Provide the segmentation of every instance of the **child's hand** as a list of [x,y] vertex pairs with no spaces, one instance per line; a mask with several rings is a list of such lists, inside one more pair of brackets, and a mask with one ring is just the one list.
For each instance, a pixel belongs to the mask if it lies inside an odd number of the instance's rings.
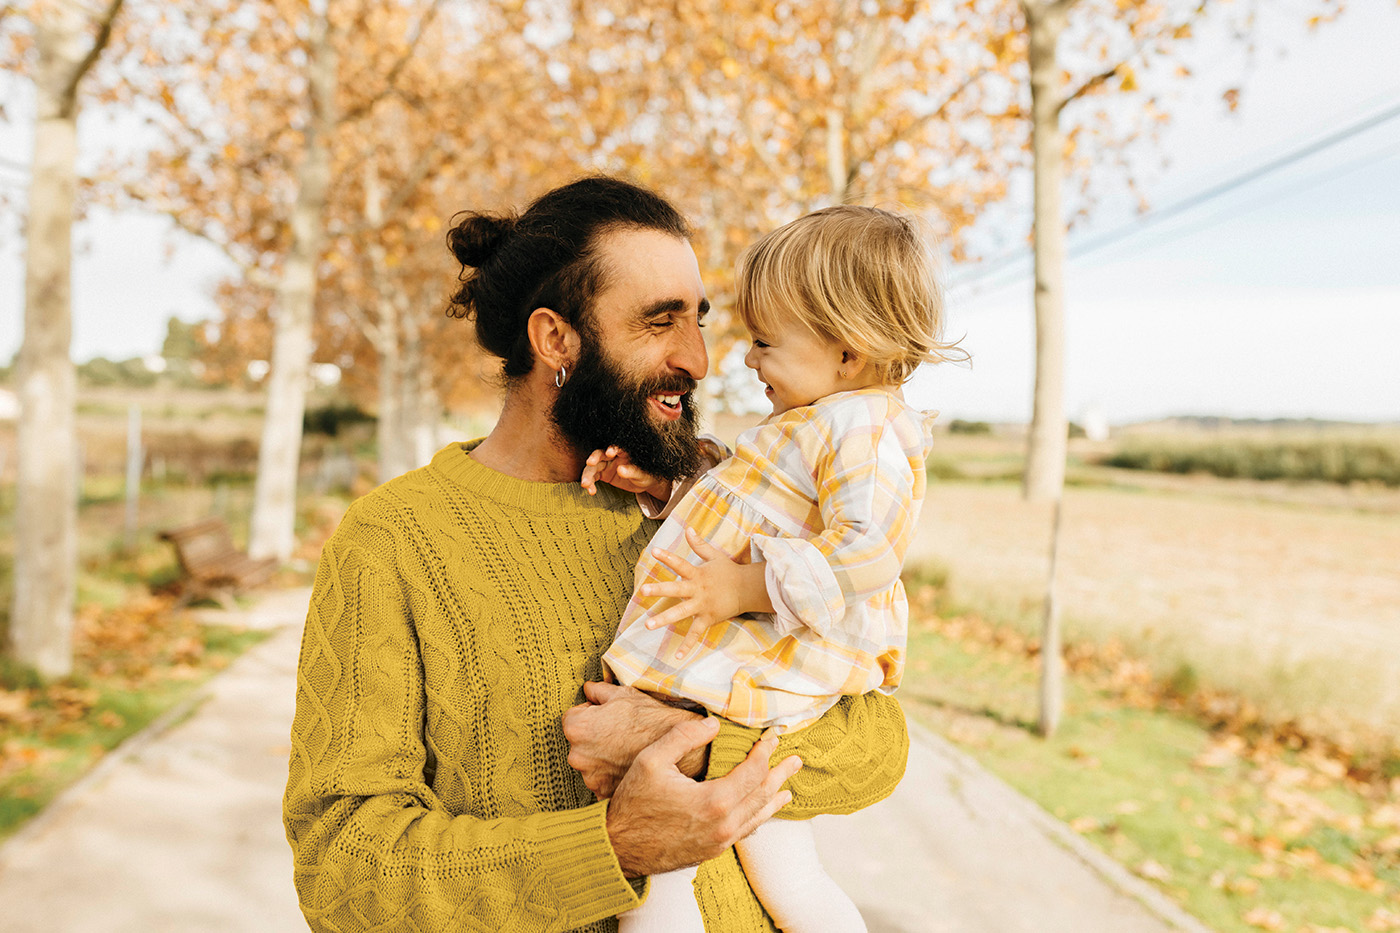
[[648,494],[663,502],[669,500],[672,482],[654,477],[634,465],[625,451],[614,445],[604,450],[595,450],[587,459],[581,478],[581,485],[592,495],[596,495],[596,483],[601,481],[627,492]]
[[646,624],[649,629],[663,628],[689,618],[690,622],[675,659],[682,659],[697,645],[707,630],[747,611],[772,611],[773,607],[767,593],[764,565],[738,562],[711,545],[692,529],[686,528],[687,543],[704,562],[697,566],[672,553],[658,549],[653,552],[657,560],[676,573],[679,579],[662,583],[646,584],[640,590],[640,595],[675,598],[679,603],[652,617]]

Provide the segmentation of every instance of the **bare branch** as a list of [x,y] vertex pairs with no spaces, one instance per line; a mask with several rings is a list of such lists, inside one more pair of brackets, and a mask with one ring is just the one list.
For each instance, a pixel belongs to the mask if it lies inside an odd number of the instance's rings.
[[76,98],[77,88],[81,80],[95,64],[111,38],[115,20],[123,5],[125,0],[110,0],[107,8],[98,21],[98,31],[92,45],[83,59],[74,70],[60,96],[65,112],[69,109]]
[[348,123],[367,115],[380,101],[397,92],[396,84],[403,70],[412,59],[418,44],[427,28],[435,18],[443,0],[432,0],[431,4],[410,35],[406,48],[387,73],[383,87],[375,94],[355,107],[348,110],[342,117],[341,122]]
[[901,142],[906,141],[915,135],[930,123],[946,116],[947,109],[968,89],[987,73],[988,69],[984,67],[973,72],[942,101],[937,108],[919,117],[881,143],[871,146],[865,154],[857,158],[852,158],[848,169],[848,184],[852,183],[858,174],[878,153],[889,149]]
[[180,207],[173,205],[152,204],[128,187],[126,192],[151,212],[168,219],[180,230],[216,247],[239,268],[244,281],[256,287],[272,290],[278,286],[277,278],[269,275],[259,266],[233,251],[229,242],[191,221]]
[[1183,22],[1165,23],[1159,29],[1143,35],[1137,44],[1113,66],[1088,78],[1075,89],[1064,96],[1057,107],[1057,115],[1069,103],[1091,92],[1117,74],[1122,66],[1142,55],[1150,45],[1179,30],[1196,22],[1204,17],[1207,3],[1199,3]]
[[[448,142],[444,136],[438,136],[425,148],[423,153],[388,199],[382,210],[382,216],[391,217],[405,204],[426,180],[451,163]],[[332,235],[353,237],[379,229],[383,224],[365,220],[334,231]]]

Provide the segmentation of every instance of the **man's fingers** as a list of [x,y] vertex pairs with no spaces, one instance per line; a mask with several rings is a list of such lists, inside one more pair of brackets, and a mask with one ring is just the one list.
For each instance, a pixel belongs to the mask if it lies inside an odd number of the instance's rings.
[[601,682],[584,682],[583,687],[584,694],[590,704],[600,705],[628,689],[619,685]]
[[706,717],[702,719],[689,719],[674,726],[637,756],[639,762],[646,758],[650,764],[674,767],[686,753],[708,744],[717,734],[719,727],[718,719],[714,717]]

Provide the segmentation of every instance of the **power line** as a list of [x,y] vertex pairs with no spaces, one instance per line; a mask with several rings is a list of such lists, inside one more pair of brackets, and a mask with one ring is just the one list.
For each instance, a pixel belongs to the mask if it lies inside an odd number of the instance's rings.
[[[1132,235],[1152,225],[1208,202],[1400,116],[1400,102],[1379,113],[1370,116],[1242,174],[1168,206],[1147,212],[1132,223],[1070,245],[1068,251],[1069,258],[1077,258]],[[997,273],[1011,264],[1023,261],[1029,256],[1026,250],[1020,250],[1004,254],[950,285],[950,289],[966,287]]]
[[[1174,228],[1145,243],[1140,243],[1123,255],[1131,256],[1195,234],[1226,221],[1237,219],[1242,215],[1305,191],[1400,154],[1400,141],[1338,167],[1311,176],[1281,190],[1275,190],[1186,226]],[[983,296],[994,293],[1021,280],[1020,273],[1013,272],[994,281],[979,292]]]

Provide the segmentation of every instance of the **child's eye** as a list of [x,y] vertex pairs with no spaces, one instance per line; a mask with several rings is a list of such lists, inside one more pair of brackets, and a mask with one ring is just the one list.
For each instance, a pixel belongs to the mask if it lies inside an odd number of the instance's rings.
[[755,338],[752,342],[753,346],[757,348],[767,348],[769,345],[765,342]]

